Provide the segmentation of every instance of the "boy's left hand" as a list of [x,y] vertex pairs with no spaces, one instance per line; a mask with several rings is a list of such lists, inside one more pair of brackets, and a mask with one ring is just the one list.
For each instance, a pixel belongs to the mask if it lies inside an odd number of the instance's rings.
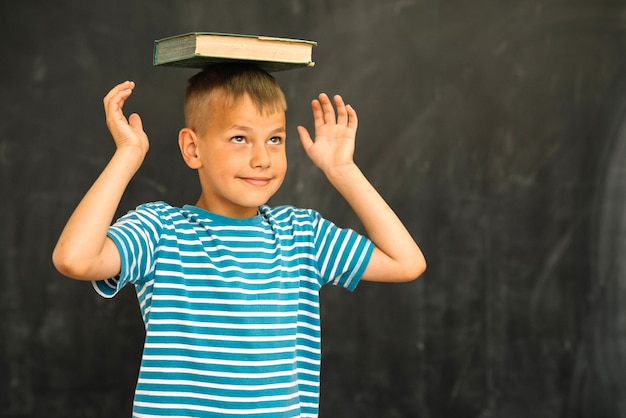
[[298,132],[305,151],[314,164],[322,170],[327,175],[336,169],[340,169],[354,164],[353,160],[355,145],[355,139],[358,122],[356,111],[350,105],[346,105],[340,95],[334,95],[333,100],[337,110],[336,115],[330,98],[323,92],[318,99],[314,99],[311,105],[313,113],[315,128],[315,140],[312,139],[307,129],[302,126],[298,126]]
[[298,127],[300,138],[307,155],[324,173],[329,181],[350,205],[362,223],[368,236],[376,246],[361,279],[384,282],[412,280],[422,274],[426,266],[424,257],[411,235],[394,212],[367,179],[353,161],[357,123],[357,116],[355,110],[344,102],[340,96],[335,95],[333,99],[337,110],[335,115],[333,104],[326,94],[320,94],[318,99],[312,101],[312,107],[315,125],[315,139],[312,140],[307,130],[303,126]]

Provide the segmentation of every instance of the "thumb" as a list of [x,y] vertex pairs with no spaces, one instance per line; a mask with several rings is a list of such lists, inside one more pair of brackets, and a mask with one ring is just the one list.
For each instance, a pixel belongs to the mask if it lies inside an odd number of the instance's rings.
[[313,141],[308,131],[305,127],[301,126],[298,126],[297,129],[300,139],[301,142],[303,147],[307,153],[312,145],[313,145]]
[[142,122],[140,116],[136,113],[134,113],[129,116],[129,123],[132,128],[137,129],[143,130]]

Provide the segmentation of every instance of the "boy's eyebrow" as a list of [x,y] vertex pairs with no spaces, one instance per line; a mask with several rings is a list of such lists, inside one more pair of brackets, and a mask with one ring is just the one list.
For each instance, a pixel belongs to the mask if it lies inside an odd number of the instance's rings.
[[[238,130],[249,131],[253,130],[253,128],[245,125],[234,125],[228,130]],[[285,127],[281,126],[271,131],[271,133],[282,133],[286,132],[286,131]]]
[[286,129],[284,127],[280,127],[275,129],[274,130],[270,132],[273,133],[282,133],[286,132]]

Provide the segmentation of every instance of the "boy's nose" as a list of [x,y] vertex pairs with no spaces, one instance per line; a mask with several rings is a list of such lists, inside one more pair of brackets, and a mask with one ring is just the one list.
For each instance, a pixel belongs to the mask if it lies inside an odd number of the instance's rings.
[[271,164],[271,160],[270,155],[266,147],[264,145],[260,146],[253,146],[252,151],[251,159],[250,163],[253,168],[268,168]]

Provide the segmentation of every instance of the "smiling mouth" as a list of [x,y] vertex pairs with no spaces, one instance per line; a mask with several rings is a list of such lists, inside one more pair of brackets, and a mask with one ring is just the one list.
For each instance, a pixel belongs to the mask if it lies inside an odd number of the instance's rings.
[[241,177],[242,180],[248,184],[254,186],[258,187],[262,187],[267,185],[271,182],[271,178],[251,177]]

